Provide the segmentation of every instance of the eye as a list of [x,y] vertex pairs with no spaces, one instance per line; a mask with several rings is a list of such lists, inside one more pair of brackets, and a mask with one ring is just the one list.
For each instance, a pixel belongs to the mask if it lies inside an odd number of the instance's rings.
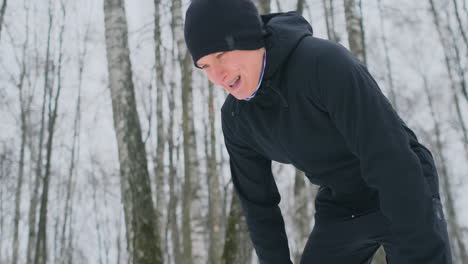
[[207,64],[203,64],[205,65],[198,65],[199,68],[204,69],[208,68],[210,66]]
[[220,58],[225,54],[225,52],[221,52],[219,53],[218,53],[216,57],[219,59]]

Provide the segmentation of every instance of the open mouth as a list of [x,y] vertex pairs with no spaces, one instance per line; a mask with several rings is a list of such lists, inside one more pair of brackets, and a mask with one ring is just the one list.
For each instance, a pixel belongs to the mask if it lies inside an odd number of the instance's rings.
[[237,90],[240,86],[241,81],[241,77],[239,76],[237,76],[229,85],[229,86],[231,89],[232,90]]

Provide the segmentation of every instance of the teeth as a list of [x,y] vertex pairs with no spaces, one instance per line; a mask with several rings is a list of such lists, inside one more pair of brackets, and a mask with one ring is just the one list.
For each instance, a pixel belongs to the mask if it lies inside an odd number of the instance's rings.
[[240,79],[240,76],[237,76],[239,77],[235,77],[237,78],[233,80],[229,85],[231,88],[235,83],[236,81]]

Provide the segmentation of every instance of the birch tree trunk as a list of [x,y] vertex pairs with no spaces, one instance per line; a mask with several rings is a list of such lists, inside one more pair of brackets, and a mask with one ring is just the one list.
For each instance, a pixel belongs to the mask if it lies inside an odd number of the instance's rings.
[[356,0],[343,0],[344,4],[346,24],[346,28],[348,33],[348,38],[350,49],[355,56],[365,64],[367,65],[367,61],[365,47],[365,41],[362,15],[358,9],[361,5],[356,4]]
[[153,205],[146,156],[146,151],[142,139],[140,123],[136,107],[128,45],[128,35],[126,17],[123,0],[104,0],[105,32],[109,79],[115,129],[118,147],[120,168],[121,193],[126,225],[127,243],[130,263],[144,264],[164,263],[160,249],[157,217]]
[[[176,148],[174,144],[173,132],[174,124],[174,110],[175,110],[174,93],[175,85],[172,81],[170,90],[169,101],[169,112],[170,110],[169,118],[167,138],[168,142],[169,160],[169,198],[167,220],[168,226],[166,229],[166,237],[165,241],[168,241],[168,234],[169,229],[171,230],[172,250],[175,263],[182,263],[182,252],[180,242],[180,234],[179,227],[177,219],[177,209],[178,199],[175,188],[176,188],[175,183],[177,176],[176,162],[174,160],[175,152]],[[167,245],[166,248],[170,248]]]
[[380,29],[382,36],[382,40],[384,48],[385,59],[386,73],[387,80],[389,88],[390,100],[394,108],[398,113],[398,108],[396,91],[393,80],[392,65],[390,59],[389,52],[389,48],[385,32],[383,17],[383,15],[382,0],[378,0],[379,17],[380,23]]
[[[153,158],[155,166],[156,188],[156,204],[158,219],[161,223],[158,223],[160,234],[164,230],[163,215],[162,211],[166,204],[164,192],[165,179],[164,168],[164,157],[165,139],[164,128],[163,105],[164,70],[163,69],[161,43],[162,43],[161,36],[161,0],[154,0],[155,10],[155,27],[154,31],[155,49],[156,87],[156,128],[157,137],[156,156]],[[161,243],[162,247],[164,248],[165,243]]]
[[209,206],[208,225],[210,242],[208,263],[213,264],[218,264],[220,260],[222,243],[221,245],[221,199],[219,179],[219,175],[217,169],[216,144],[215,118],[214,107],[214,86],[210,81],[208,84],[208,103],[209,135],[209,145],[209,150],[207,154],[208,176],[208,208]]
[[253,249],[253,245],[249,236],[247,225],[242,210],[241,206],[240,201],[234,189],[232,189],[232,195],[230,212],[228,217],[228,221],[226,229],[225,243],[221,260],[221,264],[227,264],[250,263],[251,258]]
[[192,207],[199,203],[196,193],[199,182],[197,172],[198,165],[195,136],[194,122],[193,118],[192,79],[192,59],[186,48],[183,31],[182,0],[174,0],[171,10],[173,18],[173,27],[174,39],[177,43],[178,59],[181,71],[182,79],[182,125],[183,135],[184,179],[182,205],[183,261],[184,264],[189,264],[193,262],[192,243],[192,213],[199,214],[199,209],[192,211]]

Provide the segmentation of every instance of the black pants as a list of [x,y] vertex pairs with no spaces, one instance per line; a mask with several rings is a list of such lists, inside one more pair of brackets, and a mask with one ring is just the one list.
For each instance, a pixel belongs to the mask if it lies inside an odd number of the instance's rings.
[[[380,211],[361,216],[347,219],[342,219],[334,221],[322,221],[316,218],[316,222],[313,230],[308,240],[303,253],[301,264],[370,264],[374,255],[378,248],[382,245],[385,251],[388,264],[399,264],[406,263],[396,251],[392,242],[392,236],[386,220]],[[451,256],[447,232],[447,228],[440,201],[438,198],[433,198],[433,211],[436,217],[435,229],[444,239],[446,246],[446,255]],[[448,262],[443,264],[452,264],[451,258]],[[425,246],[421,244],[421,249]]]

